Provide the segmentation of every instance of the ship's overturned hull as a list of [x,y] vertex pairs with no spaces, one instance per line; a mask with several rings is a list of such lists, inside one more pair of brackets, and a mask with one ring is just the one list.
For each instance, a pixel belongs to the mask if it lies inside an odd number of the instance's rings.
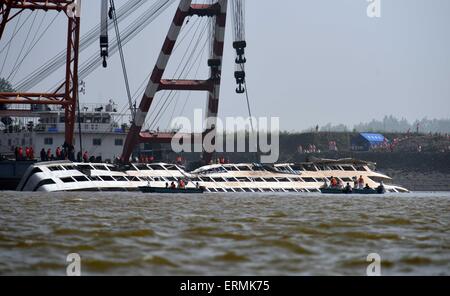
[[111,164],[99,163],[75,163],[68,161],[54,161],[37,163],[29,167],[17,187],[18,191],[42,191],[46,192],[69,191],[138,191],[141,187],[150,186],[154,188],[164,188],[183,179],[186,184],[186,188],[204,188],[206,192],[319,192],[324,183],[329,181],[330,176],[334,176],[343,183],[349,183],[354,176],[362,176],[369,187],[376,188],[382,180],[387,192],[407,192],[408,190],[400,186],[388,184],[391,178],[371,169],[370,165],[362,162],[330,162],[323,161],[314,163],[288,164],[278,164],[271,166],[253,163],[231,164],[216,164],[204,166],[190,172],[186,171],[182,166],[167,163],[133,164],[124,167]]

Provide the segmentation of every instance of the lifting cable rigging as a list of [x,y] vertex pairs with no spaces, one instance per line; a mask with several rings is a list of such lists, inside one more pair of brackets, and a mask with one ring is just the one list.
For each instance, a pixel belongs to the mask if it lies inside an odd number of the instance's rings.
[[[197,37],[197,32],[201,26],[201,22],[200,21],[192,37],[182,58],[178,65],[174,75],[179,79],[186,75],[185,72],[190,62],[196,62],[196,60],[193,60],[194,55],[204,36],[207,31],[208,23],[204,24]],[[150,129],[154,128],[156,123],[160,120],[162,116],[172,102],[174,98],[176,93],[171,89],[166,96],[161,98],[158,102],[163,102],[162,106],[157,110],[156,114],[153,119],[149,125]],[[194,45],[193,40],[197,40]],[[158,104],[154,107],[158,108]]]
[[244,89],[243,86],[245,82],[245,73],[243,65],[246,63],[245,52],[246,45],[245,36],[245,16],[244,5],[243,0],[231,0],[232,9],[233,27],[234,38],[233,47],[236,51],[235,67],[235,71],[234,75],[238,86],[236,89],[236,93],[244,93]]
[[[17,83],[16,89],[23,91],[28,90],[35,86],[52,73],[58,69],[65,64],[66,60],[66,50],[64,49],[55,56],[46,62],[36,69],[29,75],[21,80]],[[132,0],[121,6],[117,11],[117,18],[119,22],[125,19],[138,9],[142,5],[147,1],[141,0]],[[80,38],[79,52],[81,53],[83,51],[91,45],[97,40],[99,32],[99,25],[95,26]]]
[[[233,47],[236,51],[235,67],[235,71],[234,75],[238,86],[235,91],[240,94],[245,92],[245,95],[248,112],[251,130],[252,133],[255,133],[248,90],[247,83],[245,77],[245,62],[246,64],[245,49],[247,45],[245,38],[245,0],[231,0],[232,7],[233,27],[234,38]],[[259,162],[259,148],[257,145],[256,150],[257,152],[256,157],[256,161]]]
[[17,31],[17,27],[20,22],[20,21],[22,14],[19,14],[17,22],[15,24],[14,28],[13,33],[10,40],[9,40],[5,46],[0,52],[1,54],[6,48],[7,50],[7,51],[0,70],[0,76],[3,72],[3,69],[6,61],[8,57],[12,41],[15,36],[20,30],[25,22],[21,24],[21,25]]
[[[133,122],[135,118],[135,109],[133,106],[133,104],[130,90],[128,77],[126,67],[123,51],[120,33],[119,30],[116,12],[114,2],[114,0],[110,0],[110,6],[108,14],[110,19],[112,19],[114,24],[116,35],[117,44],[120,56],[121,63],[126,89],[128,99],[129,103],[129,107],[132,115]],[[106,67],[106,56],[103,56],[103,66]],[[105,53],[103,48],[101,54]],[[105,36],[100,36],[101,40]],[[102,13],[103,9],[104,5],[102,5]],[[102,0],[105,2],[108,0]]]
[[25,47],[27,43],[35,21],[37,16],[37,13],[34,13],[34,16],[32,22],[24,40],[20,50],[17,56],[11,71],[9,75],[7,76],[6,80],[9,80],[11,76],[14,72],[14,70],[16,67],[17,63],[20,58]]
[[[163,12],[174,0],[161,0],[151,7],[125,28],[120,35],[121,35],[122,46],[124,46],[138,34]],[[97,53],[93,53],[79,68],[79,78],[84,79],[102,64],[102,57]],[[117,40],[113,40],[109,47],[109,56],[111,56],[118,51]],[[48,90],[51,91],[53,90],[65,82],[61,80],[51,88]]]
[[[22,58],[17,66],[15,71],[11,79],[12,81],[25,60],[29,55],[32,51],[35,46],[36,46],[46,33],[52,25],[56,19],[58,15],[56,13],[55,15],[48,25],[47,25],[43,31],[39,36],[37,39],[33,38],[32,43],[23,57]],[[39,31],[37,29],[35,37],[38,36],[37,32]]]

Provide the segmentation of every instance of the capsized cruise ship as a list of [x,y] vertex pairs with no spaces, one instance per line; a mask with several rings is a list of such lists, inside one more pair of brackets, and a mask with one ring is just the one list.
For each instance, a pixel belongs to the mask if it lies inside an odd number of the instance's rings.
[[406,188],[391,184],[391,178],[374,170],[374,164],[351,159],[335,160],[325,160],[320,159],[309,162],[299,163],[289,163],[269,165],[254,163],[228,164],[215,164],[203,166],[190,172],[186,171],[183,167],[175,164],[163,163],[138,164],[134,163],[124,166],[101,163],[76,163],[68,161],[45,162],[37,163],[29,167],[16,189],[22,191],[42,191],[47,192],[70,191],[138,191],[140,186],[165,187],[172,183],[182,179],[186,181],[186,188],[204,187],[206,192],[255,192],[259,193],[270,192],[319,192],[320,187],[333,176],[344,184],[349,183],[353,185],[352,178],[362,176],[366,184],[373,188],[377,187],[382,180],[387,192],[409,192]]

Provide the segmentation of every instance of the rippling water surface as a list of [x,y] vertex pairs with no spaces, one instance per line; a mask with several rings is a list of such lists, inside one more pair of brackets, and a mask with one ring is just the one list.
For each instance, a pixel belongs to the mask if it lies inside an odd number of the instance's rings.
[[366,258],[369,253],[378,253],[381,257],[381,273],[387,275],[403,274],[450,275],[450,193],[417,193],[377,196],[323,196],[319,194],[291,195],[244,194],[162,195],[131,193],[32,193],[0,192],[0,274],[65,275],[67,254],[75,252],[81,255],[81,274],[148,275],[366,275]]

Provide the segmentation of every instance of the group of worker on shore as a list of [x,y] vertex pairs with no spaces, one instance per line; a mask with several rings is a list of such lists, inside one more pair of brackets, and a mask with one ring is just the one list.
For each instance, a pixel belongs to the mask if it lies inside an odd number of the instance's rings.
[[[323,186],[325,188],[329,188],[340,189],[344,191],[349,193],[356,189],[361,190],[371,190],[374,188],[371,188],[367,182],[366,184],[364,179],[361,174],[360,177],[353,177],[353,187],[351,186],[349,182],[347,182],[345,186],[341,180],[332,176],[331,176],[329,185],[327,180],[325,178],[325,182]],[[375,189],[378,191],[384,191],[384,185],[382,181],[381,181],[379,186]]]

